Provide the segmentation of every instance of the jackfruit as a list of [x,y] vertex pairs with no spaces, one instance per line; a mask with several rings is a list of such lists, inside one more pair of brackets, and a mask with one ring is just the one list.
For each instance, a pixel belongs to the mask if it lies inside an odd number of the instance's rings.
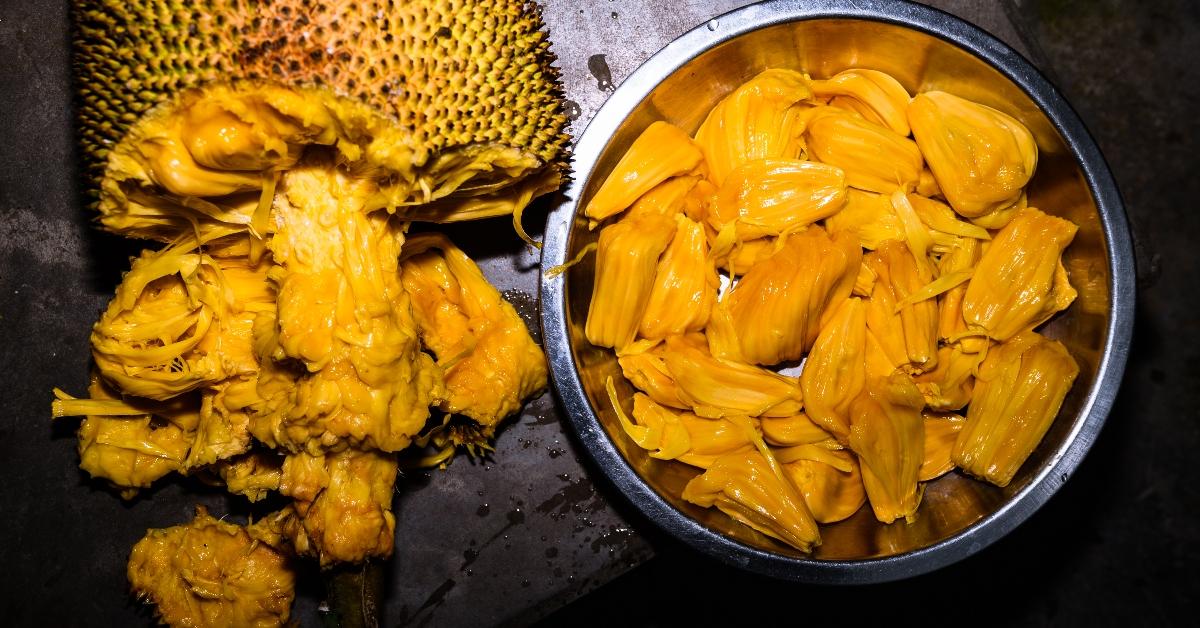
[[826,80],[812,80],[810,86],[816,96],[823,98],[848,99],[846,106],[859,113],[870,122],[887,127],[904,138],[911,134],[906,112],[911,99],[906,89],[891,75],[875,70],[856,68],[843,71]]
[[834,523],[848,518],[860,509],[867,499],[858,462],[851,452],[830,449],[826,454],[841,463],[841,468],[820,460],[800,459],[782,464],[790,478],[800,491],[815,521],[824,524]]
[[727,295],[728,310],[744,360],[750,363],[769,365],[800,358],[814,343],[824,321],[831,317],[835,308],[850,294],[863,255],[855,238],[841,235],[830,238],[820,226],[812,226],[800,233],[788,236],[780,249],[764,262],[753,267]]
[[653,213],[671,216],[683,212],[685,205],[690,197],[695,197],[690,193],[701,179],[696,176],[678,176],[669,179],[659,184],[638,198],[628,210],[630,216],[635,216],[645,213]]
[[669,337],[664,354],[664,362],[668,372],[677,385],[679,397],[691,406],[693,412],[702,417],[715,418],[734,415],[786,417],[798,414],[802,408],[802,393],[797,380],[754,366],[713,357],[706,351],[678,337]]
[[928,163],[942,193],[956,212],[967,217],[977,217],[1014,203],[1032,176],[1036,167],[1038,154],[1036,142],[1028,130],[1014,118],[994,109],[945,92],[933,91],[916,95],[909,104],[908,117],[915,140]]
[[982,333],[996,340],[1003,341],[1021,332],[1036,327],[1071,304],[1077,293],[1070,283],[1062,262],[1062,251],[1071,243],[1077,230],[1076,225],[1064,219],[1048,215],[1034,208],[1025,208],[991,242],[979,261],[962,300],[962,314],[969,330]]
[[271,491],[278,491],[282,478],[282,466],[284,457],[274,452],[259,450],[255,450],[248,453],[219,461],[213,465],[212,469],[224,484],[228,492],[244,496],[251,502],[257,502],[268,496]]
[[871,192],[888,193],[915,186],[919,179],[923,164],[922,155],[915,142],[885,127],[857,118],[837,109],[828,107],[811,114],[805,134],[812,159],[844,169],[848,186]]
[[600,221],[617,214],[630,207],[640,197],[670,178],[688,173],[698,166],[703,158],[699,148],[686,133],[675,126],[663,121],[656,121],[647,127],[632,143],[585,207],[584,214],[594,221]]
[[625,431],[638,446],[650,451],[650,457],[667,460],[674,459],[699,468],[708,468],[722,455],[754,446],[742,427],[727,419],[714,419],[702,418],[688,412],[676,412],[656,403],[644,394],[638,393],[633,396],[632,422],[624,413],[615,394],[615,389],[610,389],[610,398]]
[[936,300],[931,298],[913,302],[905,301],[909,296],[917,292],[932,280],[929,270],[918,265],[908,248],[902,241],[886,241],[874,252],[864,256],[864,264],[870,266],[877,276],[871,296],[867,301],[866,316],[867,325],[884,350],[890,363],[915,374],[932,369],[937,363],[937,332],[938,316]]
[[689,409],[691,405],[682,399],[678,386],[668,371],[661,351],[647,350],[636,352],[626,352],[617,358],[623,374],[630,383],[659,404],[678,409]]
[[785,69],[768,69],[738,87],[712,109],[696,133],[696,142],[702,148],[710,179],[718,187],[723,185],[731,172],[743,163],[759,159],[799,159],[804,149],[802,135],[804,131],[804,103],[813,97],[807,78],[797,72]]
[[805,363],[801,376],[801,382],[807,415],[841,442],[846,444],[850,431],[849,407],[861,392],[865,383],[866,319],[867,304],[859,298],[847,298],[839,305],[832,318],[823,327]]
[[890,198],[884,195],[851,188],[847,194],[847,199],[841,210],[825,219],[824,225],[829,234],[849,233],[856,236],[863,249],[874,250],[883,242],[890,240],[903,240],[905,235],[903,226],[892,208]]
[[755,448],[719,456],[704,473],[694,478],[685,486],[682,496],[684,500],[705,507],[715,506],[734,519],[762,533],[780,540],[802,551],[809,551],[820,542],[819,531],[803,497],[789,479],[777,475],[764,455]]
[[[973,339],[962,336],[966,329],[966,323],[962,311],[962,302],[967,290],[968,283],[961,283],[938,296],[938,336],[939,340],[958,344],[963,351],[976,352],[982,347],[970,344]],[[962,238],[947,252],[943,254],[938,264],[939,275],[943,276],[969,271],[973,274],[982,253],[981,241],[970,238]]]
[[816,423],[805,414],[801,413],[793,416],[785,417],[772,417],[764,416],[760,418],[760,426],[765,442],[776,447],[791,447],[829,441],[832,435]]
[[1040,441],[1055,418],[1079,371],[1078,365],[1062,344],[1031,331],[1018,334],[990,350],[980,366],[966,422],[954,443],[952,461],[967,473],[1001,487],[1007,486]]
[[953,470],[955,466],[951,458],[953,446],[965,422],[962,416],[950,413],[939,413],[925,411],[923,415],[924,439],[924,455],[918,476],[919,481],[924,482],[933,480]]
[[936,368],[916,376],[915,380],[924,397],[926,406],[935,411],[951,411],[961,409],[970,402],[974,384],[974,374],[984,356],[984,353],[965,353],[958,346],[939,346]]
[[625,218],[601,230],[596,256],[593,288],[585,328],[585,335],[593,345],[621,349],[634,340],[653,289],[660,255],[666,250],[675,234],[677,224],[671,217],[655,214],[644,214]]
[[918,483],[919,471],[923,460],[924,430],[921,409],[923,402],[919,391],[908,376],[902,373],[895,373],[890,378],[870,380],[864,390],[850,406],[851,426],[849,446],[858,456],[866,492],[876,517],[880,522],[889,523],[899,518],[912,522],[923,492]]
[[661,339],[667,336],[699,331],[706,325],[719,288],[719,279],[714,265],[708,258],[709,249],[705,231],[701,225],[682,215],[677,215],[674,236],[659,260],[639,329],[641,337],[649,339]]
[[[566,123],[553,59],[536,5],[515,0],[464,5],[446,0],[426,0],[385,7],[379,2],[313,5],[293,0],[263,4],[208,0],[183,7],[155,1],[78,0],[75,12],[74,66],[79,88],[79,130],[88,172],[99,182],[102,223],[114,231],[167,240],[187,229],[190,218],[213,228],[231,223],[196,210],[195,197],[205,197],[207,208],[236,206],[238,193],[255,193],[263,186],[258,172],[288,168],[307,147],[332,146],[355,171],[368,173],[380,186],[367,208],[397,209],[434,200],[441,203],[439,219],[455,219],[458,207],[485,195],[520,197],[536,179],[542,192],[556,187],[565,170]],[[511,204],[493,203],[493,212],[521,210]]]
[[810,161],[775,159],[762,159],[744,162],[730,173],[721,187],[708,221],[719,232],[726,224],[735,223],[738,237],[747,240],[795,231],[837,212],[845,202],[846,191],[845,174],[840,168]]

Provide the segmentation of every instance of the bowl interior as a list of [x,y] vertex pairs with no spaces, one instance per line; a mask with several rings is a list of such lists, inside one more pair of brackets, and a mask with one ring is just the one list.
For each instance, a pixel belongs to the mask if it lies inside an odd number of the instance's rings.
[[[991,106],[1016,117],[1034,133],[1040,150],[1038,169],[1028,189],[1030,205],[1074,221],[1081,228],[1063,260],[1080,295],[1072,307],[1045,327],[1045,333],[1064,342],[1080,365],[1080,374],[1058,417],[1041,444],[1008,487],[1002,489],[952,473],[928,485],[915,523],[887,525],[877,523],[868,506],[846,521],[822,527],[823,544],[811,556],[816,559],[849,560],[891,556],[924,548],[956,535],[1001,508],[1062,454],[1084,420],[1083,404],[1096,380],[1097,369],[1105,343],[1110,309],[1109,264],[1099,212],[1076,157],[1039,107],[1014,83],[985,62],[952,43],[900,25],[861,19],[812,19],[777,24],[739,35],[689,60],[654,88],[619,126],[590,171],[577,173],[585,178],[577,207],[583,208],[635,137],[654,120],[665,120],[693,133],[709,110],[727,93],[765,68],[780,67],[797,69],[821,79],[851,67],[871,68],[892,74],[912,93],[941,89]],[[608,402],[603,384],[612,375],[621,396],[627,399],[635,392],[623,377],[611,351],[590,346],[583,332],[592,287],[593,257],[588,257],[565,274],[566,321],[574,364],[590,405],[609,438],[639,476],[674,508],[704,526],[760,550],[800,558],[803,554],[735,522],[716,510],[697,507],[680,499],[683,486],[701,471],[677,462],[652,459],[626,436]],[[572,259],[580,249],[598,238],[577,215],[571,227],[565,259]]]

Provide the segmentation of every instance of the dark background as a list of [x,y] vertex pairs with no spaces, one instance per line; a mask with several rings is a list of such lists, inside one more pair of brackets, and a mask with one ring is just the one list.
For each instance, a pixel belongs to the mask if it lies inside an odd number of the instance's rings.
[[[894,584],[846,588],[812,587],[772,581],[728,569],[669,541],[624,509],[619,498],[587,480],[588,469],[554,420],[557,412],[549,396],[538,401],[500,437],[495,461],[457,462],[446,472],[412,477],[403,483],[398,545],[387,614],[388,624],[464,625],[525,624],[541,616],[545,625],[807,624],[812,622],[998,625],[1193,625],[1200,607],[1200,501],[1196,468],[1200,452],[1200,347],[1196,343],[1200,248],[1197,97],[1200,90],[1200,6],[1183,0],[1124,1],[1004,0],[998,2],[942,0],[932,3],[977,23],[1027,54],[1067,95],[1105,152],[1124,197],[1135,239],[1139,285],[1136,329],[1130,362],[1114,409],[1095,447],[1065,487],[1023,526],[980,554],[936,573]],[[189,482],[163,482],[143,498],[124,504],[77,470],[71,424],[49,425],[50,385],[81,391],[86,375],[88,325],[109,297],[131,248],[91,229],[76,197],[70,120],[65,2],[2,1],[0,5],[0,384],[5,402],[0,431],[0,625],[121,625],[147,623],[149,615],[125,595],[124,556],[146,528],[185,521],[196,501],[236,515],[240,506]],[[740,2],[619,2],[546,0],[546,14],[568,92],[581,111],[576,133],[607,96],[587,68],[590,56],[606,53],[614,84],[673,36]],[[519,247],[493,244],[472,253],[485,258],[484,271],[518,301],[536,285],[536,259]],[[310,625],[319,589],[303,591],[295,614]]]

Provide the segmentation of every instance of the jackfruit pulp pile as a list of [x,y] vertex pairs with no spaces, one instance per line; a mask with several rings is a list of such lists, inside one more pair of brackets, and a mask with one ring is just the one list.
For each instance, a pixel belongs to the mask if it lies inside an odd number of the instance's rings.
[[409,234],[409,225],[510,215],[520,234],[520,213],[534,197],[556,188],[565,175],[565,123],[556,71],[536,5],[519,0],[328,3],[222,0],[198,2],[81,0],[74,5],[79,132],[101,226],[113,233],[160,242],[136,258],[90,335],[95,368],[87,395],[78,399],[56,389],[53,416],[85,416],[78,433],[81,467],[129,498],[169,473],[195,475],[255,502],[277,491],[290,504],[247,527],[216,520],[200,510],[192,523],[150,532],[133,550],[127,572],[135,593],[154,601],[161,621],[177,626],[286,624],[294,592],[292,559],[313,556],[324,566],[387,557],[394,547],[393,491],[402,451],[413,447],[410,464],[444,465],[459,446],[486,451],[498,425],[547,384],[545,358],[517,313],[454,242],[437,233]]
[[[653,122],[631,145],[583,210],[598,234],[593,288],[584,334],[593,345],[615,349],[622,373],[637,391],[628,400],[608,381],[608,397],[626,434],[653,458],[677,461],[703,470],[684,487],[683,500],[722,511],[751,528],[807,553],[820,543],[819,525],[847,519],[868,502],[879,522],[914,521],[926,483],[954,469],[999,486],[1008,484],[1045,434],[1079,370],[1064,345],[1033,331],[1076,298],[1061,260],[1077,225],[1028,206],[1024,189],[1037,164],[1037,145],[1022,123],[995,109],[940,91],[912,95],[890,74],[851,68],[823,81],[786,69],[769,69],[740,86],[718,103],[693,135],[664,121]],[[803,361],[799,377],[781,374]]]

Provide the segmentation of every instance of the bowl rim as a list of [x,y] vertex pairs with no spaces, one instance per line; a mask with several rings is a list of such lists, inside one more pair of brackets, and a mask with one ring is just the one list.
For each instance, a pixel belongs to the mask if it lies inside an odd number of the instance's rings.
[[[982,29],[940,10],[905,1],[887,0],[768,0],[719,15],[681,35],[640,65],[613,93],[589,123],[574,150],[574,162],[589,168],[575,177],[564,192],[567,200],[552,210],[547,219],[540,280],[541,320],[552,380],[569,425],[591,459],[633,507],[662,530],[690,546],[729,565],[777,578],[825,584],[861,584],[891,581],[920,575],[959,561],[997,541],[1037,511],[1071,476],[1095,441],[1113,405],[1126,363],[1134,323],[1135,275],[1133,249],[1123,203],[1105,158],[1077,114],[1045,76],[1020,54]],[[1078,162],[1098,209],[1109,269],[1110,316],[1094,382],[1079,410],[1084,418],[1034,478],[1000,508],[949,537],[926,547],[893,556],[848,560],[798,558],[754,548],[709,528],[673,507],[641,478],[612,443],[589,403],[572,356],[566,310],[564,276],[547,277],[546,270],[564,263],[574,218],[591,169],[620,124],[661,81],[700,54],[751,31],[784,23],[814,19],[851,19],[881,22],[921,31],[963,49],[987,63],[1025,92],[1050,120]]]

